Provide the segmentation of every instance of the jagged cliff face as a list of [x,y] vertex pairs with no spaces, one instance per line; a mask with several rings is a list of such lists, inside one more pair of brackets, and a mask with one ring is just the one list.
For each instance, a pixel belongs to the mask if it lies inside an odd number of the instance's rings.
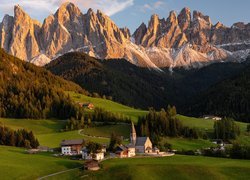
[[246,25],[242,23],[236,23],[230,28],[226,27],[220,23],[213,25],[209,17],[197,11],[192,12],[186,7],[177,15],[173,10],[167,19],[160,19],[157,14],[152,16],[147,27],[143,22],[131,37],[129,28],[118,28],[114,22],[107,16],[100,11],[95,12],[90,8],[86,14],[82,13],[78,7],[71,3],[65,3],[58,9],[56,13],[47,17],[42,24],[32,19],[24,12],[20,6],[15,6],[14,11],[14,17],[6,15],[0,25],[0,46],[13,55],[41,66],[49,62],[54,58],[69,51],[80,51],[101,59],[118,58],[125,58],[132,63],[139,66],[155,68],[158,69],[162,67],[200,67],[218,61],[226,59],[233,60],[234,58],[247,56],[246,52],[250,49],[250,45],[246,44],[239,44],[244,41],[250,39],[250,24]]

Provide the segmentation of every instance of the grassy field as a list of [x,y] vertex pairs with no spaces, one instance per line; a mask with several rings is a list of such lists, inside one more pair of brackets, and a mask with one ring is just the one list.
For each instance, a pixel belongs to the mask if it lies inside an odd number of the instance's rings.
[[47,153],[35,154],[36,155],[27,154],[24,149],[20,148],[1,146],[0,147],[0,158],[1,156],[0,163],[0,172],[1,180],[14,179],[26,179],[24,180],[34,179],[53,173],[73,168],[82,166],[82,162],[78,161],[73,161],[68,159],[62,158],[53,157],[51,154]]
[[32,130],[35,134],[42,134],[58,132],[65,127],[65,125],[66,121],[52,120],[42,120],[24,119],[14,119],[0,118],[0,123],[9,127],[13,129],[19,129],[23,128],[28,130]]
[[99,98],[95,98],[72,92],[65,92],[69,94],[72,99],[76,102],[89,103],[93,103],[95,107],[99,107],[111,112],[124,115],[129,117],[135,122],[137,122],[139,116],[143,116],[147,114],[147,111],[135,109],[118,103],[108,100]]
[[84,136],[78,133],[78,131],[61,132],[60,130],[64,127],[65,123],[65,121],[52,120],[40,120],[20,119],[8,119],[0,118],[0,123],[1,123],[13,129],[17,129],[24,128],[28,130],[32,130],[39,141],[41,145],[50,147],[52,148],[59,147],[60,142],[64,139],[83,139],[101,143],[109,143],[109,138],[103,139]]
[[108,137],[109,138],[112,132],[116,133],[117,135],[122,136],[125,138],[129,138],[130,136],[130,127],[132,126],[125,124],[119,124],[117,125],[113,125],[99,126],[90,128],[86,128],[82,130],[82,133],[87,135],[94,136]]
[[[213,133],[213,130],[214,120],[205,119],[201,118],[196,118],[179,115],[177,117],[181,120],[184,125],[191,127],[195,127],[199,129],[203,130],[209,133]],[[250,145],[250,134],[247,134],[246,131],[247,127],[247,123],[237,122],[236,122],[239,126],[241,131],[241,135],[238,137],[237,137],[236,141],[243,144],[247,144]]]
[[176,155],[171,157],[158,158],[124,159],[114,159],[105,161],[102,163],[103,169],[96,173],[88,174],[88,179],[103,179],[101,180],[110,179],[148,179],[146,180],[155,179],[202,179],[216,179],[220,180],[235,179],[246,180],[250,178],[250,161],[244,160],[237,160],[217,158],[204,157],[196,156],[188,156]]
[[203,148],[206,148],[211,147],[216,145],[212,143],[212,142],[208,140],[199,139],[195,139],[177,138],[169,138],[167,137],[162,140],[163,145],[166,142],[171,144],[173,149],[176,150],[180,151],[185,150],[195,150]]

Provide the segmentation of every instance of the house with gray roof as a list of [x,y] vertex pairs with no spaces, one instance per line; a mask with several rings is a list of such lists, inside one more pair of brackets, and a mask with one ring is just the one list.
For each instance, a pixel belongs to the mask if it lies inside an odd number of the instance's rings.
[[61,145],[61,150],[62,154],[67,155],[73,155],[79,154],[83,153],[81,152],[84,142],[84,140],[82,139],[77,139],[75,140],[62,140]]
[[133,122],[131,123],[131,127],[130,140],[131,144],[135,146],[135,149],[137,153],[151,153],[152,151],[152,143],[149,137],[138,137],[136,136],[136,132]]

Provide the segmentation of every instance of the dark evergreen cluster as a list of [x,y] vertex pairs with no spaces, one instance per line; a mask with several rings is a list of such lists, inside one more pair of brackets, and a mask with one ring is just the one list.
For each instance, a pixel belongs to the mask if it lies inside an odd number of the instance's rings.
[[28,131],[24,129],[14,130],[11,129],[2,125],[0,125],[0,145],[14,146],[19,147],[32,148],[36,148],[39,146],[39,142],[38,141],[35,137],[32,131]]
[[55,76],[50,73],[42,68],[37,67],[29,63],[20,60],[14,57],[7,54],[2,50],[0,50],[0,117],[23,118],[57,118],[64,119],[76,116],[78,111],[78,107],[73,103],[69,97],[64,94],[64,90],[70,90],[85,93],[79,86]]
[[137,128],[140,136],[150,136],[154,144],[158,144],[156,143],[158,142],[160,137],[168,136],[173,137],[182,136],[191,138],[195,138],[197,139],[202,134],[197,129],[184,126],[183,125],[180,120],[179,121],[176,117],[177,114],[176,109],[177,108],[168,106],[167,110],[163,109],[159,112],[158,112],[153,109],[149,109],[149,114],[144,117],[140,117],[138,121]]
[[230,156],[231,158],[240,159],[250,159],[250,146],[248,145],[243,145],[236,143],[234,144],[233,145],[229,152],[230,152]]
[[113,123],[123,122],[124,123],[130,123],[131,121],[132,120],[128,117],[121,114],[118,114],[104,110],[104,109],[96,107],[93,113],[82,113],[84,112],[77,113],[77,114],[76,118],[71,118],[68,122],[66,126],[66,130],[72,130],[81,129],[85,127],[86,126],[91,126],[92,122],[100,122],[104,124]]
[[193,115],[200,116],[206,114],[214,114],[214,115],[230,117],[239,121],[250,122],[250,83],[250,66],[247,66],[240,74],[233,78],[225,80],[221,82],[210,88],[203,93],[197,97],[195,102],[191,103],[191,107],[188,114]]
[[214,135],[216,139],[221,139],[225,140],[236,139],[236,137],[240,135],[240,130],[239,126],[235,123],[233,119],[227,118],[223,118],[223,119],[214,123]]
[[116,147],[122,144],[122,141],[121,136],[119,136],[116,134],[112,132],[111,134],[109,147],[109,151],[114,152]]

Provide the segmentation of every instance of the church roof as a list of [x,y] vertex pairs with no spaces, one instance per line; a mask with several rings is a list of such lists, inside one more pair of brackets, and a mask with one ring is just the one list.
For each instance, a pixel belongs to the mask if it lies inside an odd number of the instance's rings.
[[136,146],[144,146],[146,142],[148,137],[137,137],[136,140]]

